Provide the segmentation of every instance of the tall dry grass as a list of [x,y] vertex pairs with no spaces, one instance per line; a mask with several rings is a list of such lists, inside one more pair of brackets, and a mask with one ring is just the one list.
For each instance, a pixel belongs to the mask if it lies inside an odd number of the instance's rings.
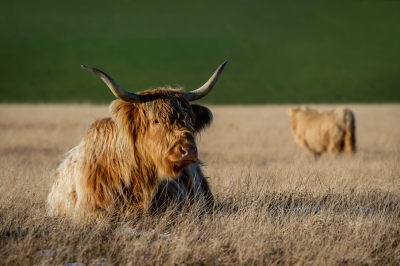
[[[399,165],[400,131],[400,105],[350,105],[356,116],[358,144],[358,152],[352,160],[344,155],[334,161],[326,154],[315,163],[293,140],[286,111],[289,106],[211,106],[214,116],[214,123],[199,139],[200,158],[207,164],[204,170],[222,210],[211,214],[202,214],[196,205],[179,214],[172,208],[163,213],[147,215],[130,220],[109,219],[82,228],[64,220],[50,219],[45,215],[44,202],[52,182],[50,174],[67,150],[77,144],[90,123],[96,118],[108,115],[107,106],[76,105],[0,105],[0,265],[60,265],[77,262],[87,265],[188,264],[225,265],[229,264],[306,265],[400,265],[400,169]],[[320,105],[316,107],[322,110],[332,108]]]

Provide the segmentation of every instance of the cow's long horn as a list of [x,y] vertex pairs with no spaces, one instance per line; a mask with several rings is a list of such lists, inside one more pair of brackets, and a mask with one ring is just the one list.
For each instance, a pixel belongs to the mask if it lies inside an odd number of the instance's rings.
[[197,100],[203,97],[209,93],[217,81],[221,73],[228,61],[226,59],[226,61],[222,63],[211,77],[204,85],[197,89],[186,93],[185,92],[185,96],[188,101],[192,101]]
[[101,78],[111,90],[114,95],[118,98],[124,101],[129,102],[136,103],[140,102],[139,97],[139,95],[125,90],[121,87],[109,76],[100,70],[98,69],[82,65],[81,66],[81,67],[87,70],[92,72]]

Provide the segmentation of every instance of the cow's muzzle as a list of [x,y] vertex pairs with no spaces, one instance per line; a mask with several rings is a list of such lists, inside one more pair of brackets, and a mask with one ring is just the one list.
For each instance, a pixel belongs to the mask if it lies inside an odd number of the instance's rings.
[[181,160],[183,161],[187,161],[196,162],[198,158],[198,154],[197,147],[185,147],[181,145],[178,145],[177,149],[178,148],[181,155]]
[[192,144],[193,145],[187,144],[179,144],[174,147],[174,148],[168,160],[173,164],[173,171],[176,173],[180,172],[182,169],[198,161],[198,151],[196,146]]

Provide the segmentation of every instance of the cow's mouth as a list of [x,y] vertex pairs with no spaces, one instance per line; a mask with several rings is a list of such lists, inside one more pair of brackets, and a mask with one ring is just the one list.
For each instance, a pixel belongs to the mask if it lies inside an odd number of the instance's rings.
[[183,169],[191,164],[195,163],[198,160],[181,160],[183,161],[178,161],[173,163],[173,170],[176,174],[177,173],[183,170]]

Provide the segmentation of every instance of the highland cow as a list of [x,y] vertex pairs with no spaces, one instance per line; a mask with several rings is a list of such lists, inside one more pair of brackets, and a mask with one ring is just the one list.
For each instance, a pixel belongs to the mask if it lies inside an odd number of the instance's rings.
[[165,202],[173,200],[193,202],[202,201],[206,207],[214,206],[214,199],[208,183],[201,171],[195,137],[211,124],[213,117],[211,111],[206,107],[188,102],[202,98],[209,93],[217,81],[227,62],[225,61],[204,85],[194,91],[186,92],[181,88],[177,89],[168,87],[149,90],[137,93],[128,92],[121,87],[110,77],[99,69],[81,66],[100,77],[107,85],[118,99],[112,102],[109,108],[111,117],[99,119],[91,125],[79,144],[68,152],[65,158],[53,173],[54,183],[47,199],[48,213],[54,217],[68,217],[75,221],[90,221],[106,215],[115,215],[127,217],[144,213],[152,205],[160,206]]
[[354,115],[351,110],[344,108],[337,108],[331,111],[323,112],[319,112],[308,107],[300,107],[289,109],[289,115],[291,118],[291,126],[293,134],[297,142],[317,159],[323,152],[328,151],[334,159],[338,154],[343,151],[350,155],[354,155],[356,150],[355,121]]

